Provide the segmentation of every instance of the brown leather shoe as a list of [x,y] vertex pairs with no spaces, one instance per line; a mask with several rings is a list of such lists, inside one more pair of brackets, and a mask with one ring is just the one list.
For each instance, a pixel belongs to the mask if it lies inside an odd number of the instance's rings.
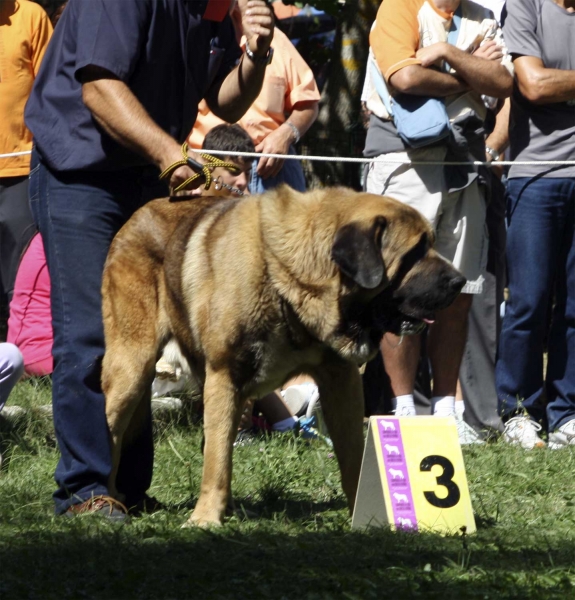
[[79,515],[92,514],[101,516],[113,522],[129,522],[128,511],[126,507],[119,501],[109,496],[102,495],[92,497],[81,503],[70,506],[64,514],[68,517],[71,517]]

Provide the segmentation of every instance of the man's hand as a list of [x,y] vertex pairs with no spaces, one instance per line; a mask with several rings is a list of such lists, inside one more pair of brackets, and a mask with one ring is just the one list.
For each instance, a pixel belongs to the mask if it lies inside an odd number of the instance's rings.
[[416,58],[421,61],[421,66],[427,68],[433,66],[440,66],[439,62],[445,59],[449,44],[443,42],[439,42],[420,49],[416,53]]
[[487,60],[491,60],[500,61],[504,55],[501,46],[493,40],[486,40],[472,53],[474,57],[483,58]]
[[273,36],[274,24],[273,9],[263,0],[238,0],[238,4],[241,11],[243,32],[246,37],[248,48],[258,57],[262,57],[266,55],[270,47]]
[[[293,133],[289,126],[282,125],[282,126],[268,134],[255,148],[256,152],[267,154],[288,154],[290,145],[292,141]],[[257,171],[258,175],[264,179],[276,176],[283,167],[284,159],[273,158],[269,157],[262,157],[258,162]]]
[[[265,61],[252,61],[244,54],[238,66],[228,74],[223,81],[217,79],[204,96],[213,114],[230,123],[237,122],[245,113],[257,97],[261,89],[265,72]],[[255,58],[262,58],[267,55],[273,38],[274,22],[272,8],[263,0],[238,0],[238,4],[241,14],[241,25],[247,40],[247,47],[254,54]]]
[[[512,93],[513,78],[505,66],[501,64],[500,59],[493,58],[497,55],[497,50],[490,45],[485,50],[477,51],[472,54],[464,51],[449,43],[440,42],[417,51],[416,56],[422,62],[421,67],[429,67],[435,64],[440,60],[445,60],[454,69],[456,76],[466,82],[473,91],[498,98],[508,97]],[[485,58],[485,54],[492,58]]]
[[[257,152],[273,154],[288,154],[290,146],[298,141],[300,137],[305,134],[317,118],[318,112],[318,101],[299,102],[293,109],[289,117],[289,123],[285,122],[279,127],[267,135],[255,148]],[[258,175],[265,179],[272,177],[277,176],[283,166],[285,159],[269,158],[262,157],[258,162],[257,171]],[[300,133],[298,135],[295,130]]]
[[[428,68],[432,66],[440,66],[440,61],[446,59],[450,51],[449,44],[444,42],[439,42],[420,49],[416,53],[416,58],[421,61],[421,66]],[[478,47],[472,54],[474,57],[489,60],[500,61],[503,56],[503,52],[501,46],[497,44],[494,40],[487,40]]]
[[[187,165],[183,165],[174,170],[167,181],[170,189],[170,193],[174,195],[173,190],[198,172]],[[171,146],[169,151],[161,157],[159,166],[162,172],[171,165],[182,160],[182,151],[175,141],[173,147]],[[200,175],[188,184],[184,189],[187,190],[195,190],[200,187],[205,183],[205,178]],[[189,148],[187,154],[198,163],[205,164],[206,162],[201,156]],[[187,194],[183,189],[180,193]],[[198,190],[198,195],[201,195],[201,190]]]

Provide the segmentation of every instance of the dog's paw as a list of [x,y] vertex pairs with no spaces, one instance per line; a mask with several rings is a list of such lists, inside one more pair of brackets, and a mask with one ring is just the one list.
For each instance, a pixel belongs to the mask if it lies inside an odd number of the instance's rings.
[[190,516],[190,517],[180,528],[200,528],[204,529],[220,527],[223,525],[223,519],[212,516],[205,515],[207,516],[196,515],[196,511]]

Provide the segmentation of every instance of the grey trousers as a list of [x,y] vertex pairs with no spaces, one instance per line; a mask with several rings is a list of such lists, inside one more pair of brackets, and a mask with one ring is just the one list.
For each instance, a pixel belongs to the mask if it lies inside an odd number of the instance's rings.
[[460,379],[465,405],[465,421],[479,430],[502,431],[502,425],[498,412],[497,394],[495,387],[495,367],[497,347],[501,325],[500,307],[504,299],[504,289],[506,282],[505,257],[506,234],[505,215],[505,186],[490,172],[490,200],[487,208],[486,221],[489,234],[488,258],[483,293],[474,297],[468,323],[468,337],[460,370]]

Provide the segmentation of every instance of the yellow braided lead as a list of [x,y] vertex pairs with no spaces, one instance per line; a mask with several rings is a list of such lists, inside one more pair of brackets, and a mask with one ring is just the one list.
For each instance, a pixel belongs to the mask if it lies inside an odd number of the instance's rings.
[[213,180],[212,175],[212,169],[216,167],[223,167],[235,173],[239,173],[241,169],[233,163],[223,161],[218,158],[206,153],[199,153],[207,162],[202,165],[191,158],[188,154],[188,145],[185,141],[181,147],[182,153],[182,159],[174,163],[168,167],[160,174],[159,179],[167,179],[178,167],[187,165],[194,169],[200,169],[195,174],[173,189],[174,194],[184,189],[193,181],[199,177],[205,177],[205,182],[204,186],[206,190],[210,187]]

